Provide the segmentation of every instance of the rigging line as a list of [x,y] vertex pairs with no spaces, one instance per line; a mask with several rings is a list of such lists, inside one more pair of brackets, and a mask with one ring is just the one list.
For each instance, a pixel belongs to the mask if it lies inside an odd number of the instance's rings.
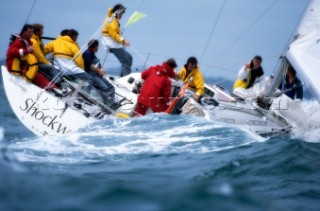
[[218,22],[220,18],[222,12],[225,4],[227,0],[224,0],[219,12],[218,17],[215,22],[210,34],[206,44],[200,60],[200,64],[206,52],[208,46],[215,30]]
[[[142,3],[138,6],[136,10],[138,11],[143,5],[145,1],[146,0],[142,0]],[[129,7],[133,1],[134,0],[129,1],[131,0],[127,0],[126,3],[127,7]]]
[[143,58],[142,54],[139,53],[136,49],[131,46],[127,46],[132,50],[144,61],[145,61],[145,65],[146,63],[149,67],[150,65],[150,64],[147,60],[147,58],[150,58],[149,57],[148,55],[146,59],[144,56]]
[[270,5],[269,5],[267,9],[252,23],[234,42],[222,53],[218,59],[216,59],[215,63],[219,61],[235,44],[252,28],[269,10],[273,7],[278,0],[276,0]]
[[219,68],[220,70],[224,70],[234,73],[238,72],[237,71],[229,69],[230,68],[223,67],[215,64],[209,65],[204,64],[203,66],[209,66],[207,67],[206,67],[206,71],[203,71],[203,74],[207,71],[213,67]]
[[125,5],[127,6],[125,7],[129,7],[129,4],[130,6],[133,1],[134,0],[132,0],[126,0],[124,4]]
[[[296,34],[300,25],[301,25],[302,20],[305,15],[306,12],[303,12],[300,16],[296,26],[293,30],[291,34],[291,39],[288,39],[288,40],[285,46],[284,47],[281,55],[284,55],[289,46],[295,39]],[[307,2],[303,10],[303,11],[307,11],[306,10],[310,4],[310,0],[308,3]],[[276,69],[277,65],[277,63],[274,68],[274,70]]]
[[219,80],[215,82],[213,82],[213,85],[217,85],[223,82],[228,81],[228,79],[222,79],[220,80]]
[[[54,83],[61,77],[65,74],[65,70],[70,71],[65,67],[60,70],[59,74],[56,75],[48,84],[45,88],[41,90],[41,91],[38,95],[37,100],[39,100],[41,96],[47,88],[49,88],[50,85]],[[86,49],[87,44],[84,44],[74,56],[71,61],[70,60],[67,64],[67,66],[72,63],[72,61],[74,62],[76,57],[80,56]],[[90,39],[93,39],[98,37],[102,30],[103,25],[103,23],[93,35],[92,35]],[[29,17],[34,6],[36,2],[36,0],[35,0],[33,5],[30,11],[29,15],[27,19],[27,21]],[[81,85],[80,85],[76,88],[75,92],[80,90],[81,89]]]
[[146,0],[142,0],[142,3],[138,6],[137,11],[139,11],[139,10],[143,5],[145,1]]
[[[49,86],[53,83],[57,82],[57,80],[63,76],[66,72],[66,71],[70,71],[65,67],[61,69],[60,70],[59,74],[57,74],[43,90],[46,90],[44,89],[49,88]],[[82,54],[86,49],[87,44],[85,44],[79,49],[79,53],[78,51],[77,54],[73,56],[72,60],[67,63],[67,65],[71,64],[73,60],[74,63],[76,57],[80,56],[80,54]],[[102,24],[95,33],[91,36],[90,40],[98,37],[99,34],[102,29],[102,25],[103,26]],[[40,95],[41,96],[43,92],[41,92]]]
[[[246,59],[240,58],[237,59],[223,60],[224,61],[217,64],[213,63],[214,64],[207,64],[207,66],[217,66],[218,64],[221,65],[232,64],[245,63],[247,61],[247,57]],[[264,56],[263,58],[264,62],[266,60],[270,60],[279,59],[279,55],[271,55],[267,56]]]
[[[84,44],[72,59],[72,60],[68,62],[66,66],[67,66],[73,62],[74,62],[76,57],[80,56],[86,49],[87,44]],[[66,71],[70,71],[65,67],[61,69],[59,74],[52,79],[49,84],[50,84],[56,81],[56,80],[64,75]],[[103,25],[104,24],[102,24],[91,37],[90,40],[93,39],[97,38],[101,32]],[[83,85],[86,80],[81,80],[81,82],[75,89],[73,93],[74,93],[73,95],[79,92]],[[66,105],[64,109],[65,111],[69,105],[70,101],[72,96],[69,96],[66,101]],[[90,87],[95,89],[99,94],[101,91],[97,89],[90,84],[89,85]],[[43,89],[38,96],[38,100],[40,97],[45,89]]]
[[25,23],[25,25],[28,21],[32,12],[34,7],[37,0],[34,0],[33,4],[30,10],[26,20]]
[[[202,64],[202,66],[207,66],[205,71],[203,71],[203,73],[209,70],[213,67],[214,67],[224,70],[235,73],[239,72],[222,66],[221,65],[223,65],[237,63],[241,62],[242,63],[243,63],[243,59],[239,60],[228,60],[223,63],[219,63],[220,65],[216,64]],[[268,56],[263,58],[265,59],[263,60],[274,59],[280,57],[278,56]]]

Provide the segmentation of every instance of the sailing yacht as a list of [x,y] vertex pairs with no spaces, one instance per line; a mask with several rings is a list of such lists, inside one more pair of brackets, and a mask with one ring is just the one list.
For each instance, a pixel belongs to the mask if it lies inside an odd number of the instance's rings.
[[[306,118],[306,114],[301,106],[301,102],[293,100],[278,92],[277,88],[283,78],[288,62],[294,67],[314,96],[320,103],[320,76],[316,68],[320,66],[320,26],[320,1],[310,0],[303,17],[298,26],[297,31],[280,60],[276,71],[263,87],[259,94],[246,98],[230,94],[218,86],[205,85],[205,93],[200,104],[194,101],[187,93],[182,104],[178,108],[180,115],[193,115],[203,118],[234,125],[262,136],[272,136],[290,132],[293,127],[299,127]],[[9,73],[5,66],[1,66],[3,81],[7,98],[13,111],[21,122],[30,130],[37,135],[41,136],[48,135],[61,135],[75,132],[91,123],[112,116],[133,117],[138,95],[136,86],[140,79],[140,73],[133,73],[124,77],[105,76],[108,81],[115,87],[117,107],[111,108],[103,104],[98,93],[88,94],[82,92],[79,83],[65,79],[72,91],[66,96],[58,97],[26,81],[22,78]],[[177,81],[172,81],[172,97],[174,98],[182,87],[181,83]]]

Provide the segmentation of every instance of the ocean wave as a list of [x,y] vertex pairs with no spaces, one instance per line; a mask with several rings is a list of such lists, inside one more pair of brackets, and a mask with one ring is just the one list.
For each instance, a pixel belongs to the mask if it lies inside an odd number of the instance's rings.
[[198,153],[196,154],[210,153],[227,150],[259,141],[266,140],[254,135],[250,132],[236,127],[190,116],[173,116],[157,114],[153,114],[140,118],[128,119],[110,118],[93,124],[85,128],[78,132],[62,136],[50,136],[35,138],[27,138],[22,141],[17,141],[9,147],[16,155],[20,161],[37,162],[68,163],[98,162],[105,159],[119,159],[119,157],[125,159],[134,155],[162,154],[183,153]]

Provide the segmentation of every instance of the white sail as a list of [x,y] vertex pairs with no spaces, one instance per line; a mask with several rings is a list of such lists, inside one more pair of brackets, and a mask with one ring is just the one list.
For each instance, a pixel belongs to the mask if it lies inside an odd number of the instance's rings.
[[290,45],[286,55],[291,64],[296,70],[299,76],[305,83],[305,87],[308,88],[320,104],[320,0],[311,0],[308,5],[304,15],[299,26],[297,30],[297,37]]

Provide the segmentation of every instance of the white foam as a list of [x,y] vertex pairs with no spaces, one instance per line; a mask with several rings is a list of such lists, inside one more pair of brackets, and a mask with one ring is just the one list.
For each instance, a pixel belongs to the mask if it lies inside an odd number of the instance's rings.
[[[125,157],[140,154],[149,154],[151,153],[164,154],[189,152],[192,153],[206,153],[227,150],[251,143],[257,141],[261,141],[261,137],[253,136],[251,132],[244,131],[236,127],[198,118],[191,117],[171,116],[159,115],[155,114],[140,118],[125,120],[113,119],[109,119],[98,124],[94,124],[80,132],[57,137],[51,136],[22,140],[10,146],[17,156],[19,160],[31,162],[73,163],[86,162],[95,162],[101,159],[119,159],[119,156]],[[220,129],[230,131],[230,136],[223,134]],[[150,125],[155,123],[155,126]]]
[[292,130],[291,137],[294,138],[301,139],[308,142],[320,142],[320,106],[317,101],[313,100],[308,100],[310,101],[302,101],[302,105],[304,109],[307,113],[308,118],[303,120],[303,126],[299,128],[293,128]]
[[0,127],[0,140],[1,142],[4,138],[5,129],[4,131],[4,129]]

